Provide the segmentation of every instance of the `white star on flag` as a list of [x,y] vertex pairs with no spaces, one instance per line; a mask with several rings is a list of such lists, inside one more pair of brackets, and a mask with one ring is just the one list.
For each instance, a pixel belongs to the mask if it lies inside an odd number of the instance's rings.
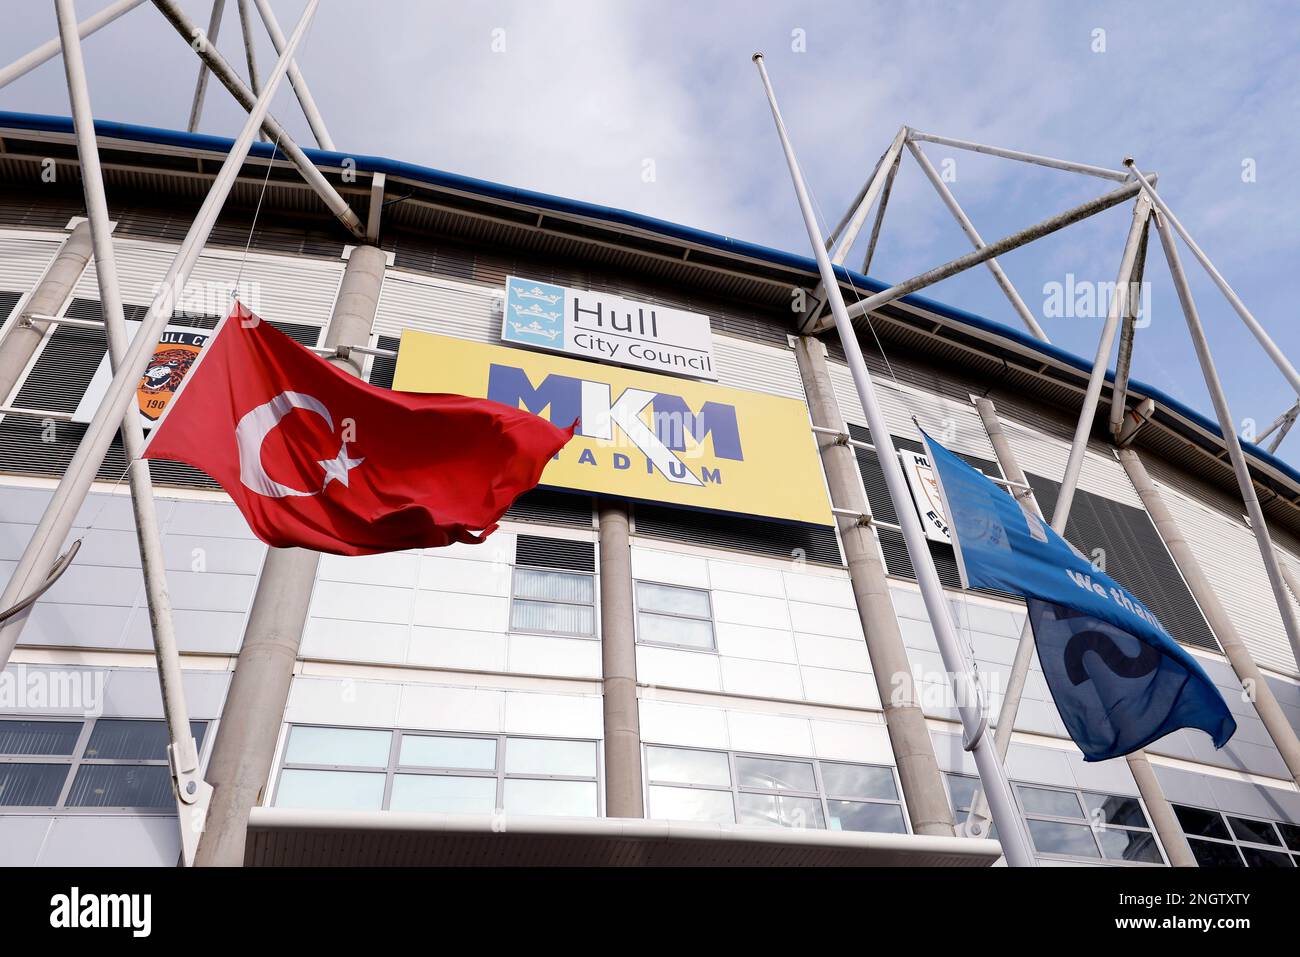
[[346,442],[342,442],[338,455],[334,459],[317,461],[325,470],[325,478],[322,487],[323,492],[331,482],[337,480],[347,488],[349,485],[349,471],[365,461],[364,457],[353,459],[348,457],[347,452]]

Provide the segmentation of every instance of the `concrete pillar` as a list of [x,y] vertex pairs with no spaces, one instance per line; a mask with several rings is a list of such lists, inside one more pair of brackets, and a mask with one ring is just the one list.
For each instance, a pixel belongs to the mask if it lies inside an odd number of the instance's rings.
[[641,818],[645,817],[636,675],[635,614],[631,566],[628,511],[624,504],[602,501],[599,505],[599,535],[603,700],[605,759],[605,810],[608,817]]
[[[260,803],[271,769],[319,562],[319,553],[297,548],[271,548],[266,555],[205,778],[215,789],[195,862],[200,866],[243,866],[248,817],[252,807]],[[369,341],[388,256],[376,247],[358,246],[351,252],[326,335],[326,346],[363,345]],[[335,365],[359,376],[361,371],[360,358],[331,360]]]
[[[926,722],[913,683],[910,664],[891,599],[884,563],[872,530],[844,517],[838,521],[853,590],[914,834],[954,836],[953,819]],[[800,337],[795,352],[814,426],[847,431],[831,383],[824,345],[813,337]],[[836,507],[870,514],[853,449],[836,443],[832,436],[817,435],[832,501]]]
[[1147,511],[1207,620],[1245,692],[1251,699],[1259,717],[1296,783],[1300,786],[1300,742],[1261,671],[1243,642],[1234,624],[1223,607],[1208,577],[1203,570],[1135,450],[1129,448],[1118,451],[1118,455]]
[[0,344],[0,403],[8,398],[41,342],[47,326],[32,323],[29,317],[33,315],[54,315],[64,305],[92,256],[92,240],[89,222],[84,220],[73,229],[61,247],[38,285],[29,298],[21,314],[15,318]]

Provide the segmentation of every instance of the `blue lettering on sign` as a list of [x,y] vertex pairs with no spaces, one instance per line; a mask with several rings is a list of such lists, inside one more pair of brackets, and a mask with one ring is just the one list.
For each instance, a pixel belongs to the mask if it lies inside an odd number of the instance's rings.
[[489,370],[487,398],[514,408],[521,407],[542,417],[549,406],[549,421],[565,428],[581,416],[581,380],[563,375],[547,375],[540,385],[534,387],[523,369],[492,363]]
[[697,443],[702,442],[707,434],[712,436],[714,452],[720,458],[743,461],[743,456],[735,407],[711,401],[705,402],[698,413],[693,412],[682,397],[669,394],[658,394],[653,403],[655,427],[660,440],[673,451],[683,451],[686,447],[685,440],[688,435]]

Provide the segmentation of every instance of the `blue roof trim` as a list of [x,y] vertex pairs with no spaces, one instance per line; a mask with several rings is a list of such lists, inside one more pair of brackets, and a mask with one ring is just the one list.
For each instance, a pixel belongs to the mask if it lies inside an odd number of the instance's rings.
[[[814,274],[819,271],[815,259],[628,211],[523,189],[376,156],[309,149],[303,151],[321,165],[340,165],[344,159],[351,159],[359,170],[409,178],[434,186],[461,191],[498,200],[595,219]],[[1003,324],[914,293],[899,300],[1000,338],[1088,374],[1092,362]],[[230,138],[101,120],[95,124],[98,137],[226,153],[234,142]],[[1223,442],[1223,436],[1216,422],[1157,388],[1131,378],[1130,389],[1148,396]],[[0,127],[67,134],[75,132],[70,117],[0,111]],[[1242,445],[1249,455],[1300,485],[1300,471],[1254,444],[1242,441]],[[868,295],[889,288],[888,284],[843,267],[836,267],[837,276]],[[274,150],[272,144],[255,142],[250,151],[254,156],[270,157]],[[1106,381],[1113,381],[1114,370],[1107,370]]]

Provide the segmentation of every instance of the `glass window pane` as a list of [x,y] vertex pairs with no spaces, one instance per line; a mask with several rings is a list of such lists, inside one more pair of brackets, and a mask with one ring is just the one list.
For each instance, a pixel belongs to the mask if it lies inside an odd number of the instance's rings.
[[1219,812],[1175,804],[1174,809],[1183,830],[1188,836],[1200,836],[1218,838],[1226,840],[1230,839],[1230,835]]
[[1249,868],[1272,868],[1276,867],[1287,868],[1295,866],[1289,855],[1281,852],[1271,851],[1242,846],[1241,851]]
[[1079,818],[1083,817],[1079,799],[1075,793],[1016,785],[1017,790],[1027,813],[1036,813],[1062,817]]
[[871,766],[822,762],[821,767],[823,787],[827,796],[869,798],[894,800],[898,798],[892,770],[888,768]]
[[532,815],[546,815],[595,817],[597,813],[597,792],[595,782],[580,782],[515,779],[507,779],[504,784],[504,810],[509,813]]
[[507,774],[536,774],[589,777],[596,777],[596,742],[508,738],[506,744],[505,770]]
[[961,811],[969,810],[979,787],[978,781],[971,777],[952,775],[947,775],[947,782],[954,809]]
[[1281,842],[1270,822],[1257,821],[1229,815],[1225,815],[1233,831],[1238,840],[1280,846]]
[[284,763],[340,766],[387,767],[391,740],[391,731],[376,730],[295,726],[291,729]]
[[660,786],[650,786],[649,791],[650,806],[649,816],[656,819],[702,821],[716,823],[734,823],[735,819],[732,795],[730,791],[718,791]]
[[[165,722],[159,721],[109,719],[97,719],[91,733],[84,757],[90,759],[146,760],[166,760],[166,751],[169,741]],[[206,722],[191,722],[191,730],[197,746],[201,747]]]
[[1096,833],[1103,855],[1106,859],[1160,863],[1164,862],[1153,836],[1149,831],[1129,831],[1118,829],[1099,829]]
[[731,780],[728,759],[726,753],[663,747],[647,747],[647,772],[649,780],[706,785],[730,786]]
[[75,746],[82,726],[81,722],[9,720],[0,720],[0,754],[19,755],[71,755]]
[[1027,823],[1036,849],[1042,853],[1051,853],[1096,858],[1100,856],[1090,828],[1085,825],[1079,825],[1029,819]]
[[714,645],[712,624],[705,620],[667,616],[642,612],[638,617],[638,642],[650,643],[713,651]]
[[594,634],[594,610],[592,606],[563,604],[535,601],[515,600],[512,605],[511,626],[513,630],[587,636]]
[[796,828],[825,828],[825,823],[820,801],[814,798],[793,797],[777,794],[757,794],[741,793],[736,796],[738,824],[772,825]]
[[51,807],[56,805],[69,768],[69,764],[38,764],[0,763],[0,806],[28,806]]
[[438,775],[418,775],[396,774],[394,780],[390,803],[391,810],[473,814],[490,814],[495,810],[497,781],[495,777],[458,777]]
[[1300,826],[1288,823],[1278,822],[1277,826],[1287,846],[1293,850],[1300,851]]
[[67,805],[71,807],[121,807],[166,808],[175,807],[169,767],[162,765],[107,765],[83,764],[79,768],[70,790]]
[[795,790],[816,793],[816,788],[812,765],[806,763],[774,759],[738,756],[735,761],[739,787]]
[[586,575],[516,568],[514,575],[514,593],[516,597],[592,604],[594,600],[593,576]]
[[708,592],[693,589],[642,582],[638,582],[636,586],[639,609],[647,611],[704,618],[711,618]]
[[907,833],[901,807],[893,804],[879,804],[829,800],[828,804],[830,818],[829,825],[831,830],[864,831],[892,833]]
[[1099,824],[1111,824],[1147,828],[1149,824],[1138,800],[1130,797],[1085,792],[1083,796],[1085,808],[1088,813],[1089,820]]
[[403,766],[457,769],[495,770],[497,743],[496,739],[450,737],[406,734],[401,738],[399,762]]
[[1231,867],[1240,868],[1245,866],[1237,849],[1234,845],[1203,840],[1189,839],[1189,844],[1200,867]]
[[378,810],[382,808],[385,779],[384,773],[340,771],[287,770],[282,771],[275,801],[277,807]]

